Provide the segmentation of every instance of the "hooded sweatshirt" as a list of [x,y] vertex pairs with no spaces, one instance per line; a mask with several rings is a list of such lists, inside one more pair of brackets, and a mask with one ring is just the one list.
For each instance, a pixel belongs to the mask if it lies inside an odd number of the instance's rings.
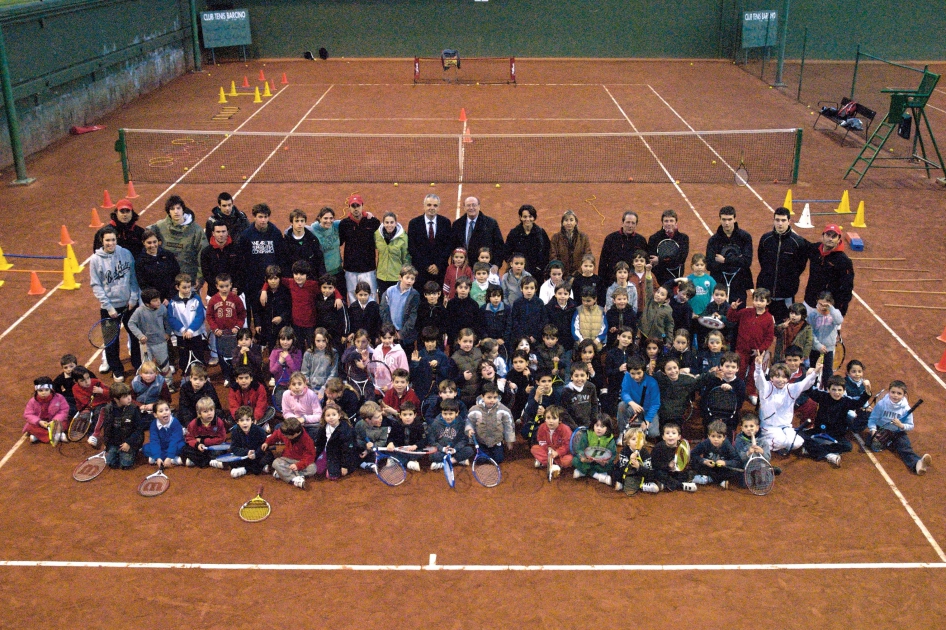
[[377,279],[388,282],[395,282],[399,280],[401,267],[410,263],[411,259],[408,250],[407,234],[398,222],[393,233],[388,239],[383,226],[379,227],[374,236],[375,246],[378,251],[377,272]]
[[134,271],[134,260],[130,251],[118,245],[114,252],[110,254],[105,252],[104,248],[99,248],[95,253],[90,262],[90,283],[93,294],[98,300],[103,310],[117,309],[127,307],[130,302],[138,302],[140,298],[139,286]]
[[200,283],[203,278],[199,265],[199,252],[209,243],[204,233],[194,221],[194,213],[186,208],[181,225],[175,225],[169,216],[148,227],[161,239],[163,247],[174,255],[178,262],[182,272],[190,275],[195,285]]

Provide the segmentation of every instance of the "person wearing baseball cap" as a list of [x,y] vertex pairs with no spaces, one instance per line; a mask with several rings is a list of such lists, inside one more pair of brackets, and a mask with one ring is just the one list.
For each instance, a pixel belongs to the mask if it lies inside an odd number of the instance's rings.
[[[130,200],[123,198],[118,201],[110,216],[109,226],[113,227],[118,235],[118,245],[130,251],[136,259],[143,249],[142,233],[145,229],[137,224],[139,216],[134,210]],[[102,247],[102,231],[104,227],[96,232],[93,242],[93,251]]]
[[339,222],[339,242],[344,249],[343,256],[343,268],[345,272],[348,298],[348,303],[355,302],[355,289],[358,282],[367,282],[371,288],[371,300],[374,300],[377,292],[375,232],[380,228],[380,220],[363,212],[364,202],[361,194],[351,194],[346,201],[351,213]]
[[834,299],[836,308],[845,316],[852,297],[854,284],[854,275],[853,263],[844,250],[841,225],[832,223],[825,226],[820,243],[808,243],[807,253],[810,266],[808,282],[806,287],[804,301],[812,308],[817,307],[818,295],[824,291],[830,292]]

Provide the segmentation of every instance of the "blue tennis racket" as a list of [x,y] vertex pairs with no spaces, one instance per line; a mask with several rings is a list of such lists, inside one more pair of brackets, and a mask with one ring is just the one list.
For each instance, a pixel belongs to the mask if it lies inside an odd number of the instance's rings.
[[456,450],[452,448],[444,448],[443,469],[449,488],[455,488],[455,478],[454,469],[452,461],[452,455]]

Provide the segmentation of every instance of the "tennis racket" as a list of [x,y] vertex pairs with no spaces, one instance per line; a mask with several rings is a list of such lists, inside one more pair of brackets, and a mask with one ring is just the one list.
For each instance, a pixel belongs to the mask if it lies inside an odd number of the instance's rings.
[[206,450],[215,453],[220,453],[225,452],[230,450],[232,444],[224,442],[224,443],[206,446]]
[[223,464],[228,464],[248,459],[248,456],[244,456],[233,454],[225,454],[214,459]]
[[743,187],[747,185],[749,180],[749,174],[745,166],[744,157],[744,151],[741,151],[739,165],[734,174],[734,181],[738,186]]
[[690,446],[688,441],[682,438],[676,450],[674,462],[676,471],[681,472],[685,470],[689,463],[690,459]]
[[581,456],[580,446],[581,440],[586,436],[588,428],[580,425],[572,434],[569,445],[569,451],[574,456]]
[[[730,265],[732,260],[736,259],[740,256],[741,252],[738,247],[732,245],[728,245],[723,247],[720,253],[727,261],[723,264]],[[731,282],[741,270],[741,268],[737,268],[733,271],[727,271],[723,270],[722,273],[726,287],[727,302],[730,302],[730,292]]]
[[138,489],[139,494],[144,497],[155,497],[164,493],[168,488],[170,484],[170,480],[165,474],[160,466],[157,471],[149,475],[139,484]]
[[846,349],[841,335],[841,331],[839,329],[834,351],[833,362],[833,367],[834,371],[840,370],[843,365],[845,357]]
[[[901,431],[894,426],[891,422],[886,422],[883,427],[874,434],[873,440],[879,442],[884,448],[889,449],[895,440],[897,436]],[[905,420],[924,402],[923,399],[919,399],[912,407],[898,418],[902,422]],[[893,429],[885,427],[895,427]]]
[[[774,485],[775,475],[774,469],[761,453],[753,453],[748,460],[745,466],[744,473],[744,483],[751,493],[758,496],[763,496],[768,494]],[[752,447],[756,446],[756,440],[754,435],[752,441]]]
[[633,462],[636,461],[643,466],[643,461],[640,455],[640,451],[643,447],[645,443],[645,436],[643,431],[639,428],[633,430],[627,442],[627,446],[633,450],[623,471],[623,490],[625,494],[632,495],[639,492],[644,482],[643,475],[637,483],[628,483],[628,477],[631,471]]
[[98,321],[89,329],[88,336],[89,341],[92,346],[99,349],[104,349],[115,343],[119,336],[121,325],[121,317],[112,318],[108,317]]
[[91,427],[92,412],[87,410],[76,413],[69,425],[67,437],[70,442],[77,442],[83,439]]
[[482,451],[479,443],[474,433],[471,437],[476,452],[472,466],[472,473],[477,482],[483,486],[489,488],[497,486],[502,480],[501,470],[497,462]]
[[677,262],[677,257],[680,252],[680,246],[674,239],[662,239],[657,246],[657,256],[659,260],[659,264],[671,272],[674,278],[679,277],[681,273],[682,265],[677,265],[671,268],[671,265]]
[[263,489],[261,485],[256,496],[242,505],[239,511],[240,518],[246,522],[255,523],[265,520],[271,514],[271,505],[261,496]]
[[455,478],[454,469],[452,461],[452,454],[456,451],[452,448],[444,448],[443,469],[445,477],[450,488],[455,488]]
[[597,464],[603,466],[607,465],[612,460],[613,454],[609,449],[598,446],[585,448],[582,454],[584,457],[592,459]]
[[430,446],[421,449],[405,447],[395,447],[392,451],[400,454],[419,458],[424,456],[428,456],[436,452],[436,447]]
[[720,319],[715,317],[709,316],[702,316],[697,319],[699,324],[706,328],[717,330],[723,329],[725,327],[725,323]]
[[62,423],[56,420],[50,420],[47,426],[50,442],[54,446],[58,445],[62,432]]
[[708,416],[706,424],[714,420],[723,420],[727,425],[727,427],[733,426],[735,417],[737,410],[738,398],[733,388],[725,389],[721,386],[717,386],[710,390],[702,400]]
[[549,447],[548,449],[548,453],[547,472],[548,480],[550,483],[555,476],[554,472],[554,458],[555,452],[553,448]]
[[407,473],[405,468],[397,458],[392,457],[389,451],[384,451],[375,446],[374,450],[375,456],[375,471],[376,475],[385,485],[393,487],[401,484],[407,479]]
[[826,425],[822,424],[820,427],[821,432],[811,435],[811,439],[818,444],[821,445],[837,444],[837,440],[826,432]]
[[220,361],[232,361],[236,353],[237,343],[237,339],[236,335],[229,331],[224,331],[222,335],[216,338],[216,343],[217,353]]
[[276,409],[270,405],[266,411],[261,418],[255,421],[256,425],[263,427],[267,426],[273,419],[276,413]]
[[87,482],[96,478],[104,471],[107,466],[105,451],[101,451],[78,464],[73,472],[73,478],[79,482]]

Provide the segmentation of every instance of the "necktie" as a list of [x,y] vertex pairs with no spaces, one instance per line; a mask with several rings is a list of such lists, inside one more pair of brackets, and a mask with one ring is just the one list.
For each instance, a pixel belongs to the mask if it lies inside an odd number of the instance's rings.
[[475,220],[468,220],[468,227],[467,231],[466,240],[467,250],[469,247],[469,243],[473,230],[474,230]]
[[428,238],[431,244],[433,244],[435,240],[434,224],[432,220],[428,222]]

